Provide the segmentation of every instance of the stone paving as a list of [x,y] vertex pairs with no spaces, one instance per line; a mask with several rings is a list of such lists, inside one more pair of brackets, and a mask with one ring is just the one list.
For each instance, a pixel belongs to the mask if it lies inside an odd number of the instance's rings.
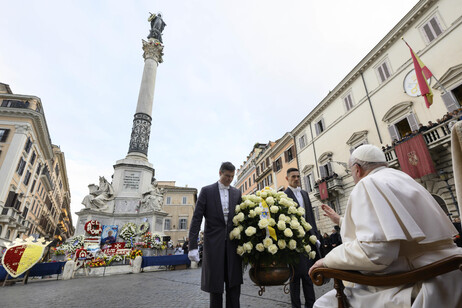
[[[183,270],[146,272],[138,274],[130,274],[101,277],[81,277],[69,280],[44,279],[46,280],[30,279],[27,285],[18,284],[0,288],[0,307],[12,307],[16,308],[29,307],[124,307],[137,307],[141,306],[161,308],[174,307],[208,307],[209,295],[200,290],[200,268]],[[257,295],[259,288],[254,285],[246,272],[244,276],[244,282],[241,293],[241,307],[290,307],[290,294],[284,294],[282,286],[267,287],[265,293],[261,296]],[[315,286],[316,298],[332,289],[332,282],[321,287]]]

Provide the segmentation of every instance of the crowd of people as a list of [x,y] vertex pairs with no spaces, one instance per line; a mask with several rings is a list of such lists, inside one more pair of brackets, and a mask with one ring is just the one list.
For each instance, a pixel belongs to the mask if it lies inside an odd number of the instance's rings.
[[[393,148],[397,145],[419,134],[426,132],[434,127],[449,121],[451,120],[455,120],[459,121],[462,120],[462,107],[451,112],[448,112],[439,119],[436,120],[436,122],[428,121],[428,125],[424,125],[419,122],[419,129],[411,132],[406,133],[401,139],[394,139],[391,146],[387,144],[382,147],[383,153]],[[440,137],[437,131],[435,131],[436,137]],[[444,131],[445,135],[449,134],[449,131]]]
[[315,187],[318,187],[320,183],[329,181],[330,179],[334,179],[338,177],[338,174],[334,172],[333,174],[332,172],[332,174],[317,180],[315,183]]
[[342,241],[340,233],[340,228],[337,224],[332,231],[333,232],[329,235],[325,232],[322,239],[322,243],[324,250],[324,255],[328,253],[334,248],[342,244]]

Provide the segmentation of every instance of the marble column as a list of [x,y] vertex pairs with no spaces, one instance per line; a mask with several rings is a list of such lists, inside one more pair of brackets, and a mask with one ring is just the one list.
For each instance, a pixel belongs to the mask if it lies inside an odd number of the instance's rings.
[[129,149],[127,157],[131,156],[135,156],[139,158],[147,159],[147,154],[148,150],[152,116],[152,111],[154,95],[155,83],[157,68],[158,64],[163,62],[163,45],[158,40],[150,39],[147,41],[143,40],[143,46],[145,63],[143,73],[139,94],[136,111],[134,116],[132,132],[130,142]]

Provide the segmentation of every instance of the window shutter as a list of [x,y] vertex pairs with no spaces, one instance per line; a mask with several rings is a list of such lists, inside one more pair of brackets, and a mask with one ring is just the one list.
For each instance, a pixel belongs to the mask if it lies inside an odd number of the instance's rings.
[[327,176],[326,172],[325,165],[324,165],[320,167],[321,178],[323,178]]
[[7,139],[10,131],[11,130],[7,129],[5,130],[4,130],[3,134],[0,140],[0,142],[5,142]]
[[453,92],[447,92],[442,95],[441,96],[442,99],[448,111],[451,112],[459,108],[459,104],[456,99],[452,93]]
[[315,125],[316,136],[317,135],[321,134],[320,133],[319,126],[317,122]]
[[278,171],[276,163],[276,161],[274,161],[273,164],[273,169],[274,171]]
[[322,120],[321,118],[322,130],[323,132],[326,128],[326,126],[323,118]]
[[288,152],[286,151],[285,150],[284,155],[285,160],[283,161],[288,162]]
[[7,198],[5,205],[5,207],[12,207],[15,201],[16,201],[17,195],[15,192],[11,191],[10,191]]
[[333,174],[332,167],[330,162],[328,162],[327,165],[328,175],[332,175]]
[[431,24],[434,31],[437,37],[442,33],[441,27],[440,26],[438,22],[434,16],[430,21],[430,25]]
[[399,134],[395,126],[396,125],[390,125],[388,128],[390,135],[392,141],[397,140],[401,139],[399,138]]
[[418,131],[419,129],[417,121],[415,116],[412,112],[407,118],[411,131]]
[[295,158],[296,153],[295,152],[296,148],[295,150],[295,145],[294,145],[290,148],[291,154],[292,152],[292,157]]
[[269,167],[270,165],[270,161],[269,157],[267,158],[266,159],[266,166]]

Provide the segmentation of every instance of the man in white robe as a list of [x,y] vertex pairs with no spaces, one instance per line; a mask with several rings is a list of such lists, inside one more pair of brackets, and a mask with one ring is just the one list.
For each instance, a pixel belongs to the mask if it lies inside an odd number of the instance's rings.
[[[356,270],[366,274],[375,275],[404,272],[427,265],[455,254],[462,254],[462,248],[455,247],[452,238],[457,232],[442,209],[427,190],[406,174],[400,171],[387,167],[385,156],[379,148],[371,145],[363,145],[353,152],[350,159],[350,166],[353,178],[356,185],[349,198],[344,218],[340,218],[332,209],[324,205],[322,207],[328,217],[335,223],[340,225],[343,244],[335,248],[323,259],[317,261],[310,271],[318,267],[325,267],[346,270]],[[346,286],[345,292],[351,307],[462,307],[462,271],[453,271],[415,285],[405,285],[398,287],[375,287],[360,285]],[[313,307],[338,307],[334,289],[319,299]]]

